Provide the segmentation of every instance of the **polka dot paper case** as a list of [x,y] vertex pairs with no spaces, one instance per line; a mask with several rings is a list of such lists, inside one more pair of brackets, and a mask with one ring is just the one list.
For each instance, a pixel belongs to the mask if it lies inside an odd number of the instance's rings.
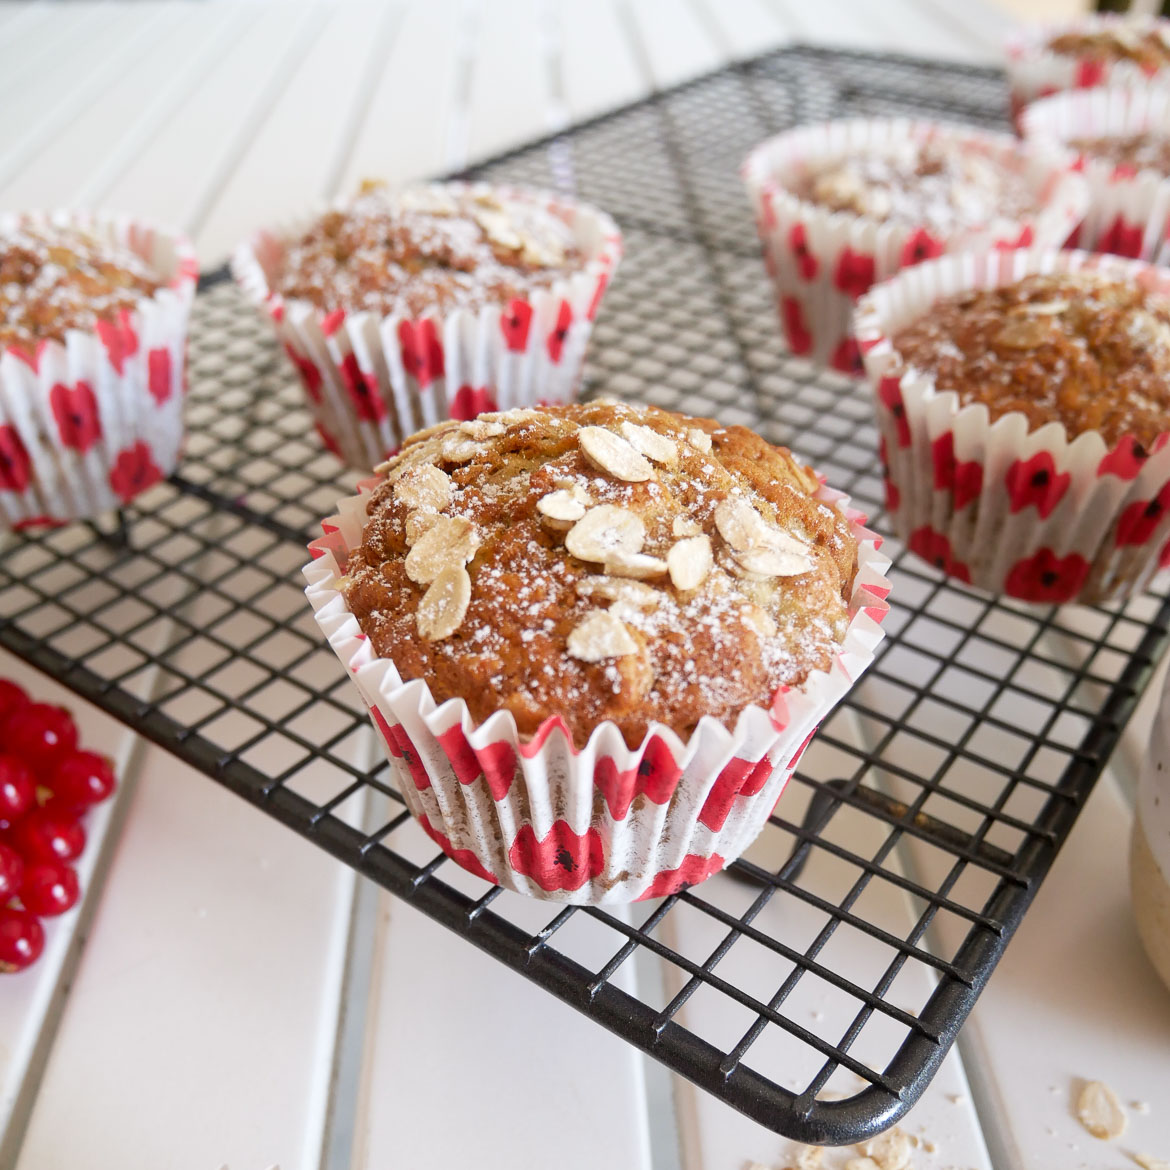
[[[765,459],[763,440],[650,409],[591,403],[573,415],[523,410],[484,416],[420,440],[327,521],[305,573],[317,622],[361,693],[388,754],[404,799],[423,829],[461,866],[484,879],[544,900],[595,904],[664,896],[709,877],[741,854],[761,830],[816,728],[872,660],[887,607],[886,559],[845,498],[809,477],[795,512],[821,535],[801,553],[766,495],[727,486],[747,457],[720,462],[720,444],[743,444]],[[755,706],[742,684],[756,662],[786,671],[800,652],[800,673]],[[825,610],[790,608],[809,592],[827,598]],[[525,470],[504,486],[500,468],[519,457]],[[794,501],[793,489],[760,483],[771,499]],[[553,461],[533,466],[533,453],[548,441]]]
[[[1036,603],[1099,602],[1124,598],[1141,589],[1167,561],[1170,510],[1170,272],[1112,256],[1024,250],[971,257],[945,257],[907,271],[872,290],[858,307],[856,328],[874,398],[887,481],[887,509],[894,532],[918,555],[964,583]],[[1052,368],[1020,367],[1041,351],[1055,355]],[[939,370],[947,370],[946,390],[938,387]]]
[[188,317],[198,275],[194,253],[183,238],[137,223],[96,217],[83,213],[0,215],[0,263],[4,268],[4,318],[0,360],[0,527],[15,528],[62,524],[119,507],[172,472],[178,462],[183,434],[184,368]]
[[1151,82],[1170,83],[1170,21],[1105,13],[1087,16],[1073,22],[1034,25],[1012,37],[1006,45],[1006,63],[1010,88],[1012,116],[1018,121],[1028,104],[1057,93],[1100,86],[1145,86]]
[[[449,418],[469,419],[484,411],[574,398],[594,317],[623,252],[620,232],[610,217],[588,205],[535,190],[448,182],[394,191],[369,183],[356,197],[292,223],[261,231],[235,252],[232,271],[245,292],[269,314],[284,348],[297,369],[322,443],[352,468],[369,472],[416,430]],[[299,262],[303,280],[289,280],[291,262]]]
[[1071,171],[1069,152],[1021,145],[1010,136],[905,119],[855,119],[800,127],[763,143],[748,156],[741,170],[753,205],[766,266],[773,284],[783,333],[792,354],[848,374],[861,374],[861,359],[851,327],[854,304],[873,284],[910,265],[950,252],[1033,245],[1057,248],[1064,242],[1086,212],[1087,196],[1083,179]]

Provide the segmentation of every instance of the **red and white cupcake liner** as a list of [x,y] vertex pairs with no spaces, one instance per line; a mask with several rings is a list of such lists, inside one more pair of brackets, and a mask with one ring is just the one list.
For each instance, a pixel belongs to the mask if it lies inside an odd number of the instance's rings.
[[993,423],[984,404],[960,405],[956,392],[936,390],[932,376],[903,367],[890,338],[924,314],[940,299],[967,290],[997,287],[1036,273],[1095,269],[1170,296],[1170,271],[1116,257],[1078,252],[1017,251],[942,258],[916,267],[873,289],[858,307],[856,327],[874,397],[886,474],[887,508],[894,531],[910,549],[951,576],[983,589],[1037,603],[1098,602],[1123,598],[1141,589],[1170,557],[1170,433],[1162,433],[1147,451],[1127,434],[1110,450],[1098,432],[1085,432],[1070,441],[1058,421],[1030,431],[1023,412],[1010,412]]
[[770,708],[749,707],[740,714],[733,732],[706,716],[686,742],[665,726],[653,724],[639,748],[630,751],[615,723],[602,722],[581,749],[573,745],[563,718],[549,717],[530,740],[519,736],[512,714],[499,711],[477,726],[462,699],[437,704],[424,681],[403,682],[392,660],[377,656],[337,587],[351,548],[360,542],[368,497],[380,480],[359,484],[359,495],[340,501],[340,512],[323,524],[325,535],[309,547],[315,559],[303,569],[317,622],[360,691],[390,759],[404,799],[424,830],[462,867],[488,881],[542,899],[578,904],[616,903],[663,896],[706,879],[742,853],[762,829],[817,726],[870,664],[881,637],[889,585],[883,573],[889,562],[878,550],[880,539],[862,527],[865,517],[848,509],[847,497],[823,487],[820,498],[840,503],[852,520],[860,546],[846,638],[829,672],[812,673],[803,686],[777,693]]
[[1005,47],[1012,116],[1018,126],[1025,107],[1039,99],[1070,90],[1106,86],[1143,86],[1153,80],[1170,82],[1170,69],[1148,70],[1129,60],[1112,61],[1099,58],[1054,53],[1046,47],[1052,39],[1063,34],[1081,32],[1092,33],[1126,26],[1142,33],[1153,26],[1159,26],[1170,36],[1170,21],[1106,13],[1087,16],[1071,22],[1034,25],[1009,39]]
[[588,341],[601,298],[621,259],[622,241],[618,226],[604,212],[561,196],[520,188],[451,183],[445,189],[493,192],[509,200],[540,204],[569,223],[586,262],[581,269],[549,286],[506,304],[433,313],[417,320],[341,310],[326,314],[309,302],[285,301],[274,288],[289,242],[301,236],[320,212],[272,230],[263,230],[237,249],[232,262],[233,273],[248,297],[268,311],[287,354],[297,367],[322,443],[352,467],[369,472],[400,446],[406,436],[447,419],[470,419],[485,411],[571,401],[576,394]]
[[[1071,172],[1068,152],[1022,147],[1011,136],[906,119],[853,119],[797,128],[759,145],[746,159],[741,171],[753,204],[766,267],[773,283],[783,331],[792,354],[849,374],[860,374],[863,366],[851,326],[855,302],[874,284],[911,265],[944,253],[1024,246],[1060,247],[1084,215],[1088,197],[1083,179]],[[1036,191],[1040,207],[1032,216],[1004,220],[940,237],[926,227],[891,223],[828,208],[800,198],[792,190],[813,166],[852,154],[881,152],[907,141],[941,136],[957,138],[973,150],[1022,168]]]
[[[1083,221],[1069,240],[1067,245],[1165,264],[1170,250],[1166,235],[1170,224],[1170,178],[1150,170],[1141,170],[1082,155],[1075,164],[1082,170],[1089,187],[1089,206]],[[1113,86],[1071,91],[1040,100],[1027,107],[1021,118],[1021,132],[1026,139],[1048,147],[1067,148],[1074,139],[1122,138],[1143,135],[1170,139],[1170,84],[1158,86]]]
[[85,230],[100,240],[130,249],[168,284],[114,321],[99,321],[93,331],[69,330],[64,343],[42,340],[33,356],[12,346],[0,355],[0,528],[14,529],[67,523],[119,507],[175,470],[182,445],[187,323],[199,271],[194,252],[186,239],[131,220],[101,217],[82,212],[0,214],[0,235],[37,224]]

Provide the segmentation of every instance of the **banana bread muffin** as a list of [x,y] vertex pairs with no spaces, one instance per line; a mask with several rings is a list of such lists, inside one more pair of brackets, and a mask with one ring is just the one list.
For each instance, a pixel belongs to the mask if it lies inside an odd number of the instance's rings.
[[478,723],[499,709],[511,712],[522,735],[532,735],[547,717],[561,715],[579,747],[603,719],[616,723],[630,748],[639,745],[652,721],[667,725],[685,739],[706,714],[731,727],[745,706],[767,705],[779,688],[800,686],[813,670],[828,670],[846,634],[859,546],[850,523],[835,505],[814,498],[820,483],[810,470],[743,428],[609,401],[485,414],[468,423],[447,422],[409,439],[402,452],[378,470],[387,477],[370,498],[361,545],[352,550],[341,587],[346,603],[379,656],[392,659],[404,680],[424,678],[437,702],[461,696]]
[[945,233],[981,226],[997,218],[1017,219],[1036,209],[1041,200],[1037,185],[1025,173],[1022,157],[993,159],[986,154],[972,150],[970,142],[942,134],[927,138],[910,139],[868,151],[856,151],[813,168],[795,187],[796,195],[826,208]]
[[1145,134],[1114,137],[1074,138],[1069,141],[1069,146],[1092,159],[1110,164],[1115,168],[1127,168],[1135,172],[1139,170],[1152,170],[1163,176],[1170,176],[1170,139]]
[[931,375],[938,391],[957,391],[961,407],[978,402],[987,406],[992,422],[1010,412],[1023,412],[1032,431],[1055,420],[1062,423],[1070,440],[1087,431],[1098,431],[1110,449],[1126,434],[1147,450],[1170,425],[1170,299],[1131,280],[1085,270],[1028,276],[1018,282],[991,289],[964,292],[940,301],[924,316],[896,334],[892,344],[906,367]]
[[456,307],[477,309],[487,304],[505,303],[551,284],[584,264],[569,224],[541,204],[510,199],[495,189],[435,185],[412,188],[393,193],[379,184],[366,183],[361,194],[346,207],[326,211],[288,249],[276,287],[285,299],[308,301],[327,313],[340,308],[413,318]]
[[1150,72],[1170,65],[1170,44],[1165,36],[1170,24],[1163,22],[1132,24],[1117,22],[1102,27],[1068,30],[1053,36],[1047,43],[1047,49],[1057,55],[1097,61],[1130,61]]
[[92,331],[98,321],[115,322],[121,311],[132,311],[143,297],[152,297],[163,285],[140,257],[128,249],[100,239],[81,229],[25,220],[13,223],[10,229],[0,233],[0,352],[13,347],[32,355],[42,340],[64,341],[67,330]]

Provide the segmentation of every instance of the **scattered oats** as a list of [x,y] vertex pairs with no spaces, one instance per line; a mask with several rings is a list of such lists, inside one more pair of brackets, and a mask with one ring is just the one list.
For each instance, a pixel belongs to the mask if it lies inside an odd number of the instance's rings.
[[[458,213],[458,205],[451,195],[441,187],[433,186],[407,187],[397,194],[397,201],[402,210],[418,212],[440,216],[451,216]],[[367,180],[362,183],[361,194],[385,185],[379,182]]]
[[710,452],[712,448],[712,441],[710,435],[705,431],[699,428],[689,428],[686,433],[686,440],[690,446],[701,453],[705,454]]
[[419,584],[433,581],[446,567],[461,566],[472,558],[479,546],[479,539],[471,522],[464,517],[438,516],[428,529],[416,541],[405,559],[404,566],[408,577]]
[[714,514],[714,518],[717,529],[722,537],[733,550],[746,551],[761,542],[767,536],[767,525],[758,512],[744,498],[737,496],[730,496],[718,504]]
[[879,1164],[869,1157],[854,1157],[845,1162],[843,1170],[884,1170]]
[[1010,318],[993,338],[996,344],[1011,349],[1032,349],[1044,342],[1048,336],[1049,327],[1032,317]]
[[641,519],[631,511],[614,505],[599,505],[588,510],[566,535],[565,546],[569,553],[581,560],[603,563],[616,555],[625,554],[631,555],[640,552],[645,539],[645,528]]
[[483,440],[500,436],[506,433],[507,427],[500,422],[481,419],[462,421],[459,427],[460,432],[476,440]]
[[866,1142],[860,1147],[863,1153],[875,1161],[880,1170],[908,1170],[911,1159],[911,1146],[908,1135],[896,1126],[891,1129]]
[[540,267],[558,267],[564,264],[566,256],[564,249],[556,239],[550,236],[541,241],[530,236],[522,234],[522,247],[521,258],[524,263]]
[[1132,1155],[1134,1161],[1145,1170],[1170,1170],[1170,1162],[1160,1159],[1144,1153],[1136,1153]]
[[437,641],[448,637],[458,629],[465,615],[470,601],[471,587],[470,577],[463,565],[448,565],[433,580],[420,601],[416,616],[417,627],[420,635],[430,641]]
[[672,522],[672,535],[677,538],[682,538],[700,535],[702,531],[702,526],[691,518],[681,515],[676,515]]
[[925,1138],[922,1143],[922,1147],[927,1154],[933,1155],[938,1152],[938,1145],[933,1141]]
[[1066,300],[1056,300],[1048,302],[1033,302],[1021,304],[1012,307],[1009,312],[1015,315],[1028,315],[1051,316],[1059,315],[1069,309],[1071,303]]
[[641,580],[664,576],[668,571],[668,562],[663,559],[639,553],[626,553],[619,551],[607,557],[604,562],[605,571],[613,576],[631,578]]
[[1107,1140],[1120,1136],[1126,1130],[1127,1118],[1123,1108],[1111,1088],[1102,1082],[1093,1081],[1085,1084],[1076,1103],[1076,1114],[1084,1128],[1098,1139]]
[[569,634],[567,644],[569,654],[585,662],[597,662],[611,658],[622,657],[636,653],[638,645],[622,622],[608,611],[600,610],[588,614]]
[[478,416],[478,422],[498,422],[508,426],[520,423],[544,418],[542,412],[527,408],[517,408],[506,411],[500,412],[485,412]]
[[432,512],[416,511],[408,515],[405,522],[405,539],[408,547],[412,547],[421,536],[434,525],[435,521],[439,519],[438,513]]
[[602,576],[590,576],[579,579],[575,584],[576,592],[584,597],[601,597],[611,601],[627,603],[643,610],[654,610],[660,605],[663,595],[659,590],[633,579]]
[[621,433],[631,445],[640,453],[656,463],[667,466],[676,466],[680,457],[677,445],[672,439],[647,426],[625,421],[621,424]]
[[394,497],[408,508],[439,513],[451,500],[451,482],[446,473],[434,465],[425,464],[410,469],[397,480],[393,489]]
[[1139,1100],[1134,1100],[1129,1103],[1132,1110],[1141,1115],[1147,1115],[1150,1111],[1150,1107],[1147,1102]]
[[542,497],[537,504],[537,509],[546,524],[554,528],[567,530],[585,516],[588,497],[583,502],[571,490],[559,489]]
[[961,1094],[948,1094],[948,1099],[954,1106],[966,1104],[967,1100],[966,1096]]
[[753,1161],[745,1164],[744,1170],[770,1170],[770,1168],[758,1162]]
[[588,426],[580,429],[578,439],[581,449],[591,463],[616,478],[625,482],[642,482],[653,478],[653,466],[625,439],[601,426]]
[[777,625],[771,615],[764,609],[758,605],[752,604],[745,611],[745,619],[762,637],[769,638],[774,637],[778,631]]
[[805,1145],[799,1150],[796,1157],[796,1164],[797,1170],[817,1170],[821,1165],[824,1152],[824,1148],[820,1146]]
[[672,583],[678,589],[684,591],[698,588],[707,578],[713,563],[711,542],[709,537],[702,534],[681,539],[673,545],[667,554],[667,564]]

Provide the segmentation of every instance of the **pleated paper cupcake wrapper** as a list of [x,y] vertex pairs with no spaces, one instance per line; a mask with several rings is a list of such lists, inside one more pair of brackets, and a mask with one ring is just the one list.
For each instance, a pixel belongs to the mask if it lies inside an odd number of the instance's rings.
[[[848,374],[860,375],[863,365],[851,325],[855,303],[872,285],[913,264],[947,252],[976,251],[1030,244],[1046,247],[1060,247],[1081,220],[1088,202],[1084,180],[1071,172],[1068,152],[1023,147],[1010,136],[905,119],[854,119],[798,128],[761,144],[747,158],[741,171],[753,206],[767,270],[772,281],[783,332],[792,354]],[[1039,197],[1040,210],[1019,220],[1005,218],[984,227],[940,236],[924,226],[914,227],[831,210],[798,197],[791,190],[814,164],[854,153],[875,152],[941,133],[958,136],[973,149],[995,159],[1024,159],[1024,169]]]
[[1045,47],[1057,35],[1078,32],[1091,33],[1121,26],[1144,30],[1157,23],[1170,30],[1170,22],[1137,19],[1111,14],[1095,14],[1071,22],[1035,25],[1011,38],[1005,45],[1012,117],[1019,127],[1025,109],[1029,104],[1057,93],[1100,86],[1146,86],[1153,82],[1170,84],[1170,69],[1147,70],[1130,60],[1111,61],[1055,53]]
[[[578,247],[588,260],[581,270],[523,298],[477,310],[455,309],[416,320],[340,310],[326,315],[307,302],[285,302],[273,287],[289,241],[298,238],[317,216],[313,214],[272,231],[263,231],[237,250],[232,265],[234,276],[251,299],[268,310],[286,352],[297,368],[322,443],[352,467],[369,472],[416,431],[448,419],[470,419],[485,411],[571,401],[576,395],[592,325],[603,294],[623,252],[620,232],[610,217],[587,205],[537,191],[473,184],[472,189],[496,192],[510,199],[537,202],[565,218],[573,228]],[[468,184],[447,185],[466,190]]]
[[845,506],[861,545],[846,637],[830,671],[813,673],[803,686],[776,695],[770,710],[751,706],[741,713],[733,732],[706,716],[686,742],[663,725],[653,724],[639,749],[628,749],[615,723],[601,723],[580,751],[573,746],[563,718],[548,718],[529,741],[520,736],[510,713],[498,712],[476,726],[463,699],[437,704],[424,681],[403,682],[393,662],[376,655],[337,587],[351,548],[360,541],[368,495],[379,480],[368,481],[323,526],[325,536],[310,546],[314,559],[304,570],[317,622],[360,691],[383,742],[406,803],[426,832],[462,867],[488,881],[542,899],[579,904],[615,903],[664,896],[705,879],[739,856],[760,832],[814,731],[873,659],[887,605],[886,559],[878,550],[880,539],[861,527],[864,517],[847,509],[847,498],[823,488],[822,497]]
[[19,223],[76,227],[134,251],[169,283],[114,322],[99,322],[93,331],[68,330],[65,343],[42,341],[33,356],[11,347],[0,356],[0,530],[63,524],[121,506],[175,469],[183,439],[184,369],[188,317],[198,275],[195,253],[184,239],[129,220],[64,213],[0,215],[0,232],[11,232]]
[[937,299],[963,291],[1011,283],[1031,273],[1095,269],[1170,295],[1170,272],[1113,256],[1022,250],[935,260],[915,268],[874,289],[858,306],[857,331],[874,397],[887,477],[887,508],[893,528],[910,549],[951,576],[988,591],[1039,603],[1098,602],[1123,598],[1141,589],[1165,561],[1170,525],[1170,434],[1162,433],[1147,451],[1126,435],[1110,450],[1098,432],[1085,432],[1069,442],[1062,424],[1054,422],[1029,433],[1027,416],[1013,411],[990,424],[988,408],[978,403],[960,409],[957,393],[936,390],[931,377],[902,367],[890,337],[928,312]]
[[[1170,223],[1170,179],[1151,170],[1139,170],[1083,155],[1078,162],[1088,184],[1089,206],[1084,219],[1066,245],[1165,264],[1170,258],[1167,234]],[[1026,140],[1059,149],[1078,139],[1121,138],[1147,134],[1170,139],[1170,73],[1164,86],[1112,86],[1072,91],[1039,100],[1025,109],[1020,128]]]

